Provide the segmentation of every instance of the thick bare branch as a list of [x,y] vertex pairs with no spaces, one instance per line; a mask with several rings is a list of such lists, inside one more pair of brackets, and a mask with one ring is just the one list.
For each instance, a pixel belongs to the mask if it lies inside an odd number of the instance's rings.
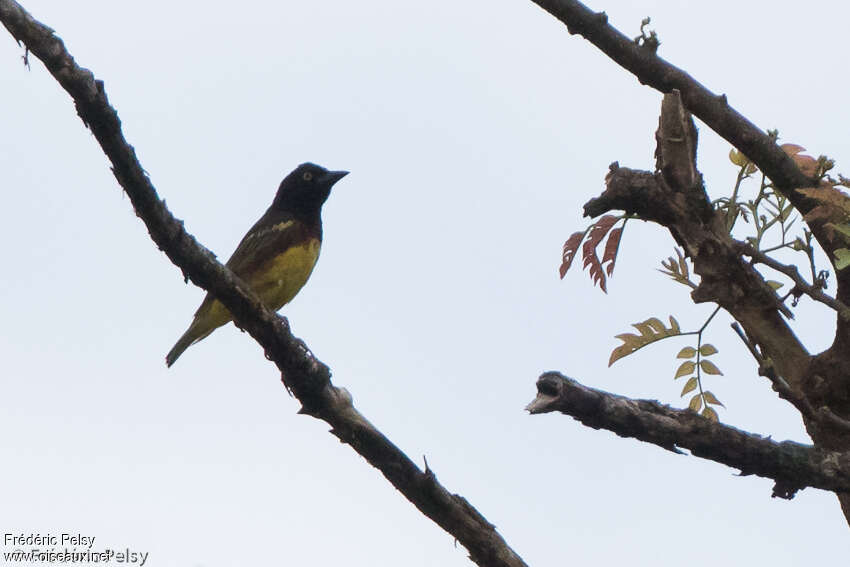
[[689,410],[677,410],[653,400],[632,399],[587,387],[557,372],[546,372],[537,381],[537,396],[526,408],[532,415],[556,411],[573,417],[588,427],[609,430],[622,437],[634,438],[681,454],[680,448],[688,449],[693,455],[715,461],[740,470],[743,475],[753,474],[774,480],[774,496],[791,498],[798,489],[813,487],[836,492],[850,491],[850,453],[826,451],[790,441],[778,442],[709,420]]
[[299,339],[292,336],[287,321],[264,307],[257,296],[195,240],[169,212],[137,160],[133,149],[124,138],[117,112],[109,105],[102,81],[96,80],[91,72],[78,66],[51,29],[35,20],[18,4],[11,0],[0,0],[0,21],[27,50],[43,61],[49,71],[73,98],[79,115],[92,132],[112,164],[115,176],[130,198],[137,214],[146,225],[153,240],[194,283],[215,294],[232,313],[235,321],[262,345],[268,357],[281,371],[284,384],[296,395],[302,404],[301,412],[324,420],[332,426],[332,433],[351,446],[375,467],[424,514],[456,538],[469,551],[471,559],[480,565],[514,567],[525,565],[485,518],[462,497],[448,492],[438,481],[430,469],[421,470],[353,407],[349,393],[330,384],[330,369],[316,358]]

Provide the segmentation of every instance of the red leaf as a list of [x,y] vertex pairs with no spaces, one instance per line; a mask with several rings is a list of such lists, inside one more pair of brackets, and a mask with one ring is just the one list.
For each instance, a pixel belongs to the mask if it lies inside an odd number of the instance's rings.
[[620,218],[613,215],[604,215],[590,228],[588,236],[583,247],[584,268],[590,267],[589,273],[594,284],[598,284],[603,291],[607,293],[605,273],[596,253],[596,248],[611,228]]
[[623,227],[620,227],[611,231],[607,241],[602,261],[603,265],[607,263],[606,270],[607,275],[610,276],[613,272]]
[[559,271],[562,280],[564,277],[570,267],[576,252],[586,232],[579,231],[572,234],[563,246],[563,251],[562,262]]
[[598,283],[603,292],[607,293],[606,286],[606,278],[601,264],[596,254],[593,240],[588,239],[583,246],[584,267],[587,268],[589,265],[589,274],[594,284]]
[[812,177],[817,173],[817,167],[818,163],[817,160],[810,156],[806,155],[795,155],[792,159],[794,160],[797,166],[803,174]]
[[808,176],[814,176],[817,172],[817,160],[810,156],[800,153],[806,149],[796,144],[787,143],[780,146],[783,151],[793,159],[802,173]]
[[796,144],[790,143],[785,143],[780,146],[783,151],[792,158],[801,152],[806,150],[805,148]]
[[592,242],[592,248],[595,248],[600,243],[611,228],[619,220],[619,217],[612,215],[604,215],[589,230],[588,242]]

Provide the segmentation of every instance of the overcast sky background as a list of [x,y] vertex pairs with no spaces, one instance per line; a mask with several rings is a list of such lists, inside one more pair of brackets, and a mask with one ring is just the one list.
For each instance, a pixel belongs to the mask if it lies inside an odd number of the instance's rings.
[[[607,297],[576,266],[563,282],[556,275],[564,239],[587,225],[580,205],[600,193],[609,162],[651,170],[660,97],[531,2],[519,0],[198,3],[27,0],[24,7],[61,36],[78,62],[101,78],[143,166],[176,217],[223,261],[271,201],[280,179],[303,160],[353,172],[336,186],[324,210],[325,240],[321,258],[309,284],[283,313],[368,418],[420,464],[423,454],[445,487],[468,498],[530,565],[767,565],[834,564],[850,551],[847,526],[834,495],[808,488],[790,502],[770,498],[772,483],[719,465],[589,429],[562,415],[527,416],[540,372],[557,369],[594,387],[683,406],[674,356],[688,339],[666,341],[606,367],[610,352],[633,322],[674,314],[685,329],[697,329],[712,308],[690,304],[687,290],[655,271],[675,247],[671,237],[655,225],[630,222]],[[301,416],[253,339],[229,325],[188,350],[170,371],[162,361],[203,297],[153,244],[65,92],[33,57],[31,72],[20,63],[23,52],[4,30],[0,39],[0,183],[4,197],[0,225],[5,271],[2,299],[0,435],[0,526],[4,533],[80,533],[97,537],[94,549],[123,548],[150,553],[147,565],[210,567],[253,565],[469,565],[465,551],[392,488],[378,472],[312,418]],[[691,73],[761,127],[779,129],[783,139],[832,156],[847,174],[846,29],[850,8],[836,2],[630,1],[593,2],[628,36],[650,15],[662,42],[659,54]],[[797,413],[771,391],[722,315],[706,337],[721,350],[713,359],[726,374],[705,383],[726,405],[720,420],[756,433],[809,443]],[[730,192],[736,171],[727,158],[729,145],[701,124],[700,166],[713,197]],[[795,325],[813,353],[831,344],[833,316],[803,299]]]

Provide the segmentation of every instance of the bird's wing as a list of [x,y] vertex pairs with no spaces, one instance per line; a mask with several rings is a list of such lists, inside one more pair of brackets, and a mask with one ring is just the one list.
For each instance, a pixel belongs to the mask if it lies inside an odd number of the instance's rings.
[[283,213],[270,211],[254,225],[240,242],[236,249],[226,264],[239,277],[247,280],[260,269],[263,264],[289,248],[302,242],[310,237],[309,231],[303,222]]
[[[311,231],[302,221],[279,211],[269,210],[245,235],[225,265],[249,285],[254,286],[253,280],[262,276],[261,272],[264,264],[268,262],[289,248],[311,238]],[[209,315],[209,311],[221,307],[209,292],[195,314],[195,319],[202,319]]]

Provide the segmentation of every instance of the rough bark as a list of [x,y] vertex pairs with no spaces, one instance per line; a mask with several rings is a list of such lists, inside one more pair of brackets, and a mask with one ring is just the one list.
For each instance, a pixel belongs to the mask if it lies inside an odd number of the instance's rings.
[[742,475],[756,475],[774,480],[773,497],[791,498],[798,489],[812,487],[833,491],[850,491],[850,453],[828,451],[789,441],[779,442],[706,419],[691,410],[677,410],[653,400],[632,399],[587,387],[557,372],[546,372],[537,381],[537,397],[525,408],[532,414],[559,412],[571,416],[590,428],[610,430],[620,436],[638,439],[680,454],[679,448],[688,449],[693,455],[711,460],[739,469]]

